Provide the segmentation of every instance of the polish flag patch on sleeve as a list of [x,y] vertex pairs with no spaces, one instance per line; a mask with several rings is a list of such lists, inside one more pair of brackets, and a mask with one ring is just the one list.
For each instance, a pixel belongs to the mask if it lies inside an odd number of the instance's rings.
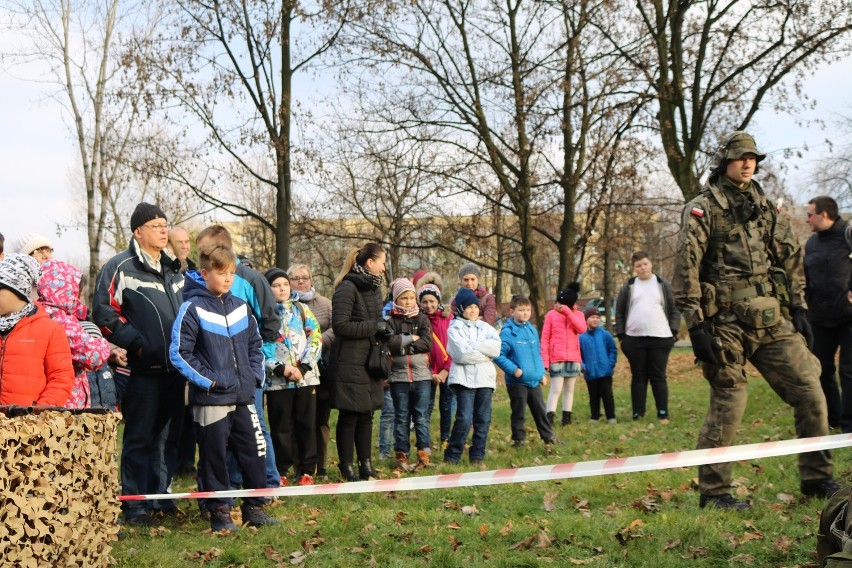
[[703,218],[704,214],[704,210],[698,207],[692,207],[690,211],[690,214],[695,216],[699,218]]

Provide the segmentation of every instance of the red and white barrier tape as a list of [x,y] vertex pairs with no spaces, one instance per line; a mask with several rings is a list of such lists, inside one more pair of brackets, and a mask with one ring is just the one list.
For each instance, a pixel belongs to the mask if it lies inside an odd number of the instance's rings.
[[420,490],[493,485],[512,483],[533,482],[658,470],[764,458],[841,448],[852,445],[852,433],[836,435],[679,452],[522,468],[369,481],[275,488],[143,495],[122,495],[119,500],[126,501],[135,500],[220,498],[325,495]]

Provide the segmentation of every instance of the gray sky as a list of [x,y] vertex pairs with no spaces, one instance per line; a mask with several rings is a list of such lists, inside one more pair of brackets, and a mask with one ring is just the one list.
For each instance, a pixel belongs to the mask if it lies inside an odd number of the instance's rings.
[[[50,85],[28,82],[0,72],[0,192],[3,202],[0,230],[7,239],[6,251],[18,236],[27,232],[39,232],[53,240],[56,256],[79,265],[85,265],[87,256],[85,235],[82,229],[65,229],[61,238],[57,237],[57,226],[68,227],[83,218],[84,196],[72,196],[70,187],[77,161],[76,147],[57,102],[46,96]],[[835,116],[842,113],[852,117],[852,59],[819,69],[808,82],[805,92],[817,102],[817,108],[800,117],[807,119],[821,118],[828,124],[824,130],[814,127],[804,129],[796,125],[793,118],[764,111],[750,130],[755,134],[759,147],[769,154],[769,159],[780,159],[784,148],[810,149],[804,158],[797,161],[787,174],[788,185],[801,204],[813,193],[808,182],[813,163],[818,159],[829,155],[824,139],[837,137]]]

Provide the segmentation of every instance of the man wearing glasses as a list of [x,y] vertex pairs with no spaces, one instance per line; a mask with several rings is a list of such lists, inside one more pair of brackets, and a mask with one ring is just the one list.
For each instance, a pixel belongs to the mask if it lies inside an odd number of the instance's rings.
[[[122,494],[140,494],[163,493],[169,487],[176,460],[177,447],[167,447],[166,441],[171,430],[180,431],[183,414],[184,380],[168,361],[171,329],[182,300],[184,277],[180,270],[180,261],[165,253],[170,226],[163,212],[158,206],[142,202],[138,204],[131,216],[130,225],[133,235],[128,249],[115,256],[104,265],[98,275],[93,303],[93,318],[109,341],[127,350],[131,374],[121,403],[125,424],[122,447],[121,470]],[[175,505],[169,501],[128,501],[122,505],[125,522],[131,525],[154,525],[157,521],[151,516],[155,507],[165,513],[175,512]]]

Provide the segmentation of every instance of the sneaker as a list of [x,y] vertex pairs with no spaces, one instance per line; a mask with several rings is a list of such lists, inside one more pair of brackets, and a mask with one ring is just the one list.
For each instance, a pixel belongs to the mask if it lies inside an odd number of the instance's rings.
[[307,486],[314,485],[314,481],[311,475],[307,474],[303,474],[294,481],[294,485],[301,486]]
[[485,471],[487,469],[485,464],[483,460],[477,459],[473,459],[469,461],[471,467],[475,469],[477,469],[481,471]]
[[749,503],[735,499],[732,495],[725,493],[727,494],[715,495],[708,495],[702,494],[700,497],[700,508],[710,507],[722,510],[745,510],[751,507]]
[[328,477],[327,470],[323,468],[318,468],[317,470],[316,477],[319,482],[326,482],[328,481]]
[[258,526],[279,524],[280,521],[271,516],[264,511],[262,507],[258,506],[248,506],[244,505],[241,507],[243,523],[249,526]]
[[666,425],[670,423],[670,420],[667,418],[660,418],[659,420],[659,424],[664,425]]
[[543,440],[544,444],[548,446],[552,445],[556,445],[560,443],[559,439],[556,436]]
[[830,477],[820,480],[802,481],[800,487],[802,494],[809,497],[813,497],[825,499],[829,498],[842,488],[840,484],[835,480]]
[[233,522],[229,507],[218,507],[210,512],[210,524],[212,532],[229,531],[234,532],[238,530],[236,525]]
[[441,445],[441,451],[443,452],[447,449],[449,441],[448,439],[442,439],[441,442],[440,447]]
[[281,475],[280,477],[279,486],[281,487],[285,487],[289,486],[289,479],[285,476],[287,475]]
[[644,414],[634,413],[632,417],[634,421],[637,421],[643,418],[645,416],[643,415]]
[[513,440],[512,445],[513,448],[520,448],[526,445],[526,441],[524,440]]
[[143,513],[129,517],[126,517],[125,524],[129,526],[148,527],[158,525],[158,521],[149,513]]
[[599,418],[590,418],[589,421],[589,423],[597,423],[599,422]]
[[618,422],[616,418],[610,418],[606,421],[610,424],[617,424]]

